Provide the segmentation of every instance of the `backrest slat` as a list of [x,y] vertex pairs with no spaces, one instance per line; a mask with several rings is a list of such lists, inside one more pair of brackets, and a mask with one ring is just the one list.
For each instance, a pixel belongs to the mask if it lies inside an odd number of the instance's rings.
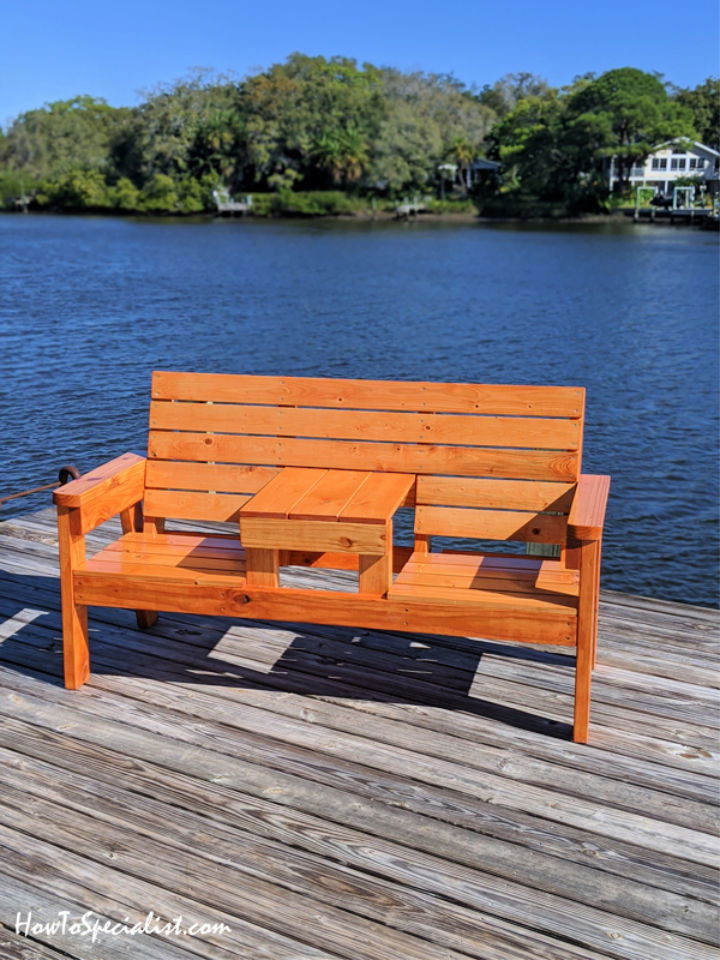
[[345,380],[327,378],[273,377],[246,375],[203,374],[156,371],[153,375],[152,399],[180,400],[358,409],[426,411],[435,412],[577,418],[583,415],[584,389],[577,387],[484,385],[402,381]]

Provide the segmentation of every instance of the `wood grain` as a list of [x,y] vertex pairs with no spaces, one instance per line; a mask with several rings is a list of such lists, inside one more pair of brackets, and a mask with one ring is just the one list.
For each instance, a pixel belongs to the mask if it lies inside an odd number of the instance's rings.
[[241,403],[379,410],[399,410],[497,415],[578,418],[583,415],[585,390],[578,387],[564,387],[481,385],[388,381],[344,380],[326,378],[270,377],[154,371],[152,381],[152,399],[158,400],[211,401],[215,403]]
[[420,474],[448,474],[545,480],[576,481],[579,464],[577,454],[551,451],[509,450],[431,445],[410,445],[332,440],[314,440],[234,436],[223,434],[151,431],[149,439],[149,457],[155,459],[267,465],[379,471]]
[[154,430],[173,430],[238,434],[375,441],[391,440],[402,443],[447,444],[565,450],[578,450],[580,437],[579,420],[530,417],[506,417],[337,410],[280,406],[258,406],[250,404],[194,403],[155,402],[151,405],[150,428]]

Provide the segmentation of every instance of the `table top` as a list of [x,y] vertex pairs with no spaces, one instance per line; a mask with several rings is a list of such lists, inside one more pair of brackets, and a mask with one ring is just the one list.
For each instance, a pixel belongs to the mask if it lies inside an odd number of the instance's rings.
[[408,474],[297,467],[285,467],[240,509],[241,517],[258,517],[332,522],[385,523],[404,502],[415,481],[415,475]]

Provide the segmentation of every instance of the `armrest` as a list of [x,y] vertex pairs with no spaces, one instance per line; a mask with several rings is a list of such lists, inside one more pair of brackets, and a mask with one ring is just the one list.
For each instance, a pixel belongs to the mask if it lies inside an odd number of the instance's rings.
[[580,475],[568,518],[568,537],[577,540],[596,540],[600,538],[603,530],[605,514],[610,484],[610,477],[605,475]]
[[59,510],[79,510],[81,532],[86,533],[116,514],[130,508],[143,499],[144,494],[146,458],[133,453],[126,453],[59,488],[53,493],[53,499]]

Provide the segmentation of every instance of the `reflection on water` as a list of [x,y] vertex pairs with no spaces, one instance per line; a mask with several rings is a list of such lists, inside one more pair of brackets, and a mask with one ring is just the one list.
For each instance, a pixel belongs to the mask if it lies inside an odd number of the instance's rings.
[[[149,374],[154,367],[209,371],[487,382],[581,384],[588,388],[585,471],[612,472],[613,484],[604,567],[607,587],[697,603],[714,603],[717,403],[717,237],[701,231],[645,225],[502,226],[380,223],[181,221],[8,215],[0,218],[2,300],[4,447],[2,488],[9,492],[53,479],[53,469],[70,459],[85,469],[128,448],[141,449],[145,443]],[[6,505],[3,517],[46,505],[47,495]]]

